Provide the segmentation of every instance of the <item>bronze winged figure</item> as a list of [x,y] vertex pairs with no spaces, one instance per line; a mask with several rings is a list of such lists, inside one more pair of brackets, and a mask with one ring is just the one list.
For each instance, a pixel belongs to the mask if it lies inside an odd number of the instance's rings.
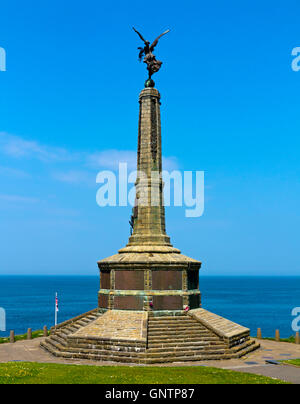
[[153,74],[159,71],[160,67],[161,69],[162,62],[156,59],[155,55],[153,53],[155,47],[157,46],[159,39],[170,31],[169,29],[164,32],[156,38],[152,44],[150,46],[150,42],[144,39],[142,35],[133,27],[133,30],[139,35],[140,39],[144,42],[145,46],[143,47],[138,47],[139,51],[139,59],[141,62],[143,58],[144,56],[144,58],[143,62],[147,64],[147,68],[149,75],[148,81],[150,82]]

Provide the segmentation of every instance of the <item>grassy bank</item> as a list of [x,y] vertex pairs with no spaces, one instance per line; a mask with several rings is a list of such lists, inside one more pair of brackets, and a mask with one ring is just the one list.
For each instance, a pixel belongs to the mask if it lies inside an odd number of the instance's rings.
[[[295,336],[292,336],[288,338],[280,338],[280,342],[296,343],[295,342]],[[266,340],[275,341],[277,340],[275,338],[267,337],[263,337],[262,340]]]
[[[43,337],[43,330],[32,331],[32,339],[39,338],[39,337]],[[16,335],[15,337],[15,341],[27,340],[27,333],[24,334],[20,335]],[[5,338],[0,338],[0,344],[7,343],[11,342],[9,337],[3,337]],[[49,335],[49,332],[48,333]]]
[[207,367],[138,367],[116,366],[83,366],[51,364],[29,363],[8,363],[0,364],[0,384],[284,384],[284,382],[261,376]]

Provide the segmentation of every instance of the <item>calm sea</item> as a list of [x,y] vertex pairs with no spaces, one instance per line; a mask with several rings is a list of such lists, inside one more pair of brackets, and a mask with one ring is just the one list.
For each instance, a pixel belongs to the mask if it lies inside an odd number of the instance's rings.
[[[200,287],[202,294],[202,302],[204,308],[250,328],[254,336],[258,327],[262,328],[263,336],[274,336],[276,328],[280,329],[282,337],[288,337],[293,334],[291,327],[292,317],[291,312],[294,307],[300,307],[300,277],[200,277]],[[40,329],[45,325],[52,326],[54,322],[54,302],[55,292],[58,292],[59,304],[59,322],[63,321],[97,307],[97,294],[99,287],[99,277],[68,276],[0,276],[0,306],[6,310],[7,322],[7,332],[0,332],[0,336],[7,336],[10,329],[14,329],[17,334],[26,332],[27,328]]]

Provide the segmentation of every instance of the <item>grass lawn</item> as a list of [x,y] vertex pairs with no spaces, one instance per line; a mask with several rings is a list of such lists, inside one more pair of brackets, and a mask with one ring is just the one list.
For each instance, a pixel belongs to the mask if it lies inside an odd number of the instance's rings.
[[284,382],[261,376],[207,367],[150,367],[106,366],[102,367],[94,366],[50,364],[32,363],[21,362],[23,363],[6,363],[0,364],[0,384],[284,384]]
[[300,368],[300,359],[293,359],[295,360],[290,360],[282,361],[283,363],[290,364],[295,366],[299,366]]

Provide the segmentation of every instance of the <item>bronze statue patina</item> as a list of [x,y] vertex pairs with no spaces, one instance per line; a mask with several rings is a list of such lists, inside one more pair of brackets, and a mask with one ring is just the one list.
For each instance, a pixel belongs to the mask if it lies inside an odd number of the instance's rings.
[[146,46],[137,48],[140,50],[139,55],[139,60],[142,61],[144,55],[144,59],[143,62],[147,64],[147,68],[149,75],[148,79],[146,80],[145,85],[147,87],[154,87],[154,82],[152,79],[152,75],[160,70],[162,63],[161,61],[157,60],[154,54],[153,53],[154,49],[158,43],[159,39],[170,31],[169,29],[164,32],[156,38],[154,42],[150,45],[150,42],[144,39],[142,35],[133,27],[133,29],[139,36]]

